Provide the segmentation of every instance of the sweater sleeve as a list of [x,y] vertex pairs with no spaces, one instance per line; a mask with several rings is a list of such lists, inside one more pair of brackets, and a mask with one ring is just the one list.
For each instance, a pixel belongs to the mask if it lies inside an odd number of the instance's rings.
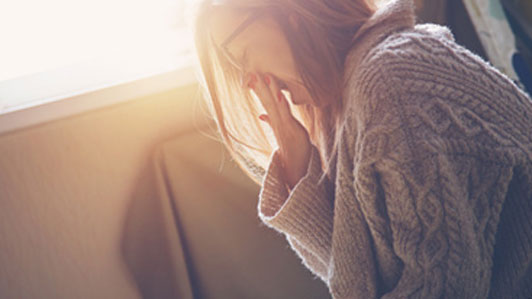
[[328,268],[326,264],[325,264],[313,253],[300,244],[297,240],[292,237],[287,235],[286,238],[291,247],[297,254],[301,259],[303,263],[308,269],[312,269],[313,273],[318,277],[326,283],[328,279]]
[[296,184],[290,191],[282,180],[279,150],[274,151],[267,169],[259,196],[258,210],[259,218],[269,227],[290,237],[289,241],[293,248],[315,273],[322,276],[324,265],[327,265],[330,257],[332,228],[333,224],[333,189],[327,177],[320,183],[319,179],[323,172],[321,166],[321,159],[316,145],[312,145],[310,160],[306,174]]

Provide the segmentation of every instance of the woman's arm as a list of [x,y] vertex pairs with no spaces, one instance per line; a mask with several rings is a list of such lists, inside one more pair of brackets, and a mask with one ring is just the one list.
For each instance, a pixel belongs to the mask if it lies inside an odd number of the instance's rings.
[[[320,183],[319,179],[322,174],[320,155],[317,148],[313,144],[310,160],[306,174],[291,190],[287,189],[282,179],[280,159],[278,149],[273,153],[271,161],[267,170],[259,197],[258,212],[260,219],[268,226],[288,236],[293,240],[297,240],[299,246],[313,253],[316,260],[327,266],[330,256],[331,240],[333,221],[334,188],[332,188],[331,182],[326,178]],[[308,258],[307,263],[312,266],[316,274],[322,271],[323,265],[318,265]],[[305,260],[308,255],[299,255]]]

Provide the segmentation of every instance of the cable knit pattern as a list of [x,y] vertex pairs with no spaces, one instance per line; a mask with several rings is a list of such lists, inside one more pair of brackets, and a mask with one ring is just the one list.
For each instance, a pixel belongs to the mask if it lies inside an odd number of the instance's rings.
[[395,0],[380,8],[355,36],[356,44],[346,59],[344,76],[347,86],[344,95],[346,118],[339,133],[341,138],[337,154],[334,180],[317,181],[322,173],[320,155],[314,145],[306,175],[290,191],[281,180],[278,150],[273,153],[259,194],[258,215],[265,224],[283,234],[304,265],[327,284],[333,298],[532,298],[532,100],[507,77],[476,55],[456,44],[448,28],[433,24],[415,24],[412,0]]

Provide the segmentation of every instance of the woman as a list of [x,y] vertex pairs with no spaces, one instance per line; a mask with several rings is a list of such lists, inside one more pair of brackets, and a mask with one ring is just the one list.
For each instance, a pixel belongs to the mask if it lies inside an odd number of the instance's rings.
[[306,267],[325,282],[334,298],[532,298],[532,167],[532,101],[511,80],[474,54],[455,43],[451,32],[445,27],[432,24],[415,24],[413,0],[395,0],[378,5],[369,0],[203,0],[197,8],[195,23],[195,39],[205,94],[223,140],[234,158],[248,175],[262,186],[257,210],[262,221],[285,236]]

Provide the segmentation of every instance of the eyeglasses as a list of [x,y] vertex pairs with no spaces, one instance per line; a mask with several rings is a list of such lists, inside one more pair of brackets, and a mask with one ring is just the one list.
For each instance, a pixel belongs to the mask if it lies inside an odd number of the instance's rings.
[[[245,29],[253,22],[262,15],[264,14],[265,10],[256,10],[243,22],[241,23],[221,45],[218,49],[224,54],[229,61],[234,66],[244,75],[245,70],[245,66],[240,64],[236,58],[231,54],[227,47],[228,44],[239,34]],[[213,42],[216,48],[216,43]]]

